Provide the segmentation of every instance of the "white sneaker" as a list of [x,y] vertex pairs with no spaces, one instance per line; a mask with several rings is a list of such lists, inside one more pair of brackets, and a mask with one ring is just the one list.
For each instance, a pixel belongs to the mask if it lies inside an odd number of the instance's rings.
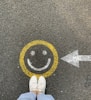
[[46,79],[42,76],[40,76],[38,82],[38,91],[41,93],[45,93],[46,83]]
[[36,91],[37,91],[37,77],[36,76],[32,76],[29,82],[29,89],[31,92]]

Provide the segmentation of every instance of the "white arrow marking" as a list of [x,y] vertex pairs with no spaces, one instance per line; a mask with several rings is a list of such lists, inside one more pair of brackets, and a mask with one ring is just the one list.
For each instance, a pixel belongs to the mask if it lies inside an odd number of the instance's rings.
[[74,65],[74,66],[79,68],[80,66],[79,65],[79,61],[91,61],[91,55],[79,55],[78,50],[76,50],[70,54],[67,55],[61,58],[62,60],[71,64]]

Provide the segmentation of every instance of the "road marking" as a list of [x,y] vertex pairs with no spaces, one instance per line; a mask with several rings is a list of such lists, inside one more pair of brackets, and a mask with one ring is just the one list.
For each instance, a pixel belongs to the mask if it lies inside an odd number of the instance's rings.
[[58,63],[58,55],[57,51],[54,46],[50,43],[46,41],[40,40],[35,40],[31,42],[24,46],[24,47],[20,53],[20,55],[19,60],[22,71],[28,76],[30,77],[34,75],[36,75],[38,77],[42,74],[37,74],[32,72],[28,70],[25,64],[24,58],[26,53],[28,50],[29,49],[34,46],[41,45],[46,46],[48,48],[50,48],[48,49],[52,52],[53,56],[53,63],[51,67],[48,71],[43,73],[42,75],[45,77],[50,77],[48,76],[52,75],[52,73],[56,70]]
[[47,51],[45,50],[44,49],[42,53],[44,54],[42,55],[47,55]]
[[33,56],[35,55],[35,51],[31,51],[30,53],[32,57]]
[[80,68],[79,63],[81,61],[91,61],[91,55],[79,55],[78,50],[76,50],[70,54],[67,55],[61,58],[62,60],[73,65],[78,68]]
[[48,68],[51,62],[51,58],[48,58],[47,64],[43,67],[39,68],[34,67],[31,62],[30,59],[27,59],[27,62],[30,68],[36,71],[40,71],[44,70]]

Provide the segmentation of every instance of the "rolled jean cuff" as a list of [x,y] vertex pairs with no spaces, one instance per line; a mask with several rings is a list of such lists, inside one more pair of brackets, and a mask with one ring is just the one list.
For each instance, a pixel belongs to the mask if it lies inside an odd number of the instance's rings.
[[21,94],[17,100],[32,100],[36,99],[36,94],[35,94],[31,92],[26,92],[28,93]]
[[51,95],[47,95],[42,93],[38,95],[37,96],[37,100],[55,100],[53,96]]

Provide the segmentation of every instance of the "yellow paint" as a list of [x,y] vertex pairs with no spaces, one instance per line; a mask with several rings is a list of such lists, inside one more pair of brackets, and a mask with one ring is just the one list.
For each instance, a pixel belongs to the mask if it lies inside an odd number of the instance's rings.
[[[23,71],[26,75],[30,77],[34,75],[36,75],[38,77],[41,75],[45,76],[43,77],[47,77],[51,75],[52,75],[52,73],[56,70],[58,63],[58,55],[57,51],[54,46],[50,43],[46,41],[42,40],[35,40],[31,42],[26,45],[25,46],[22,50],[20,54],[20,58],[19,59],[20,65]],[[42,74],[37,74],[32,72],[28,70],[25,64],[24,59],[26,53],[28,49],[34,46],[38,46],[36,45],[43,45],[50,49],[51,53],[52,52],[54,59],[53,63],[50,69],[46,72]]]

